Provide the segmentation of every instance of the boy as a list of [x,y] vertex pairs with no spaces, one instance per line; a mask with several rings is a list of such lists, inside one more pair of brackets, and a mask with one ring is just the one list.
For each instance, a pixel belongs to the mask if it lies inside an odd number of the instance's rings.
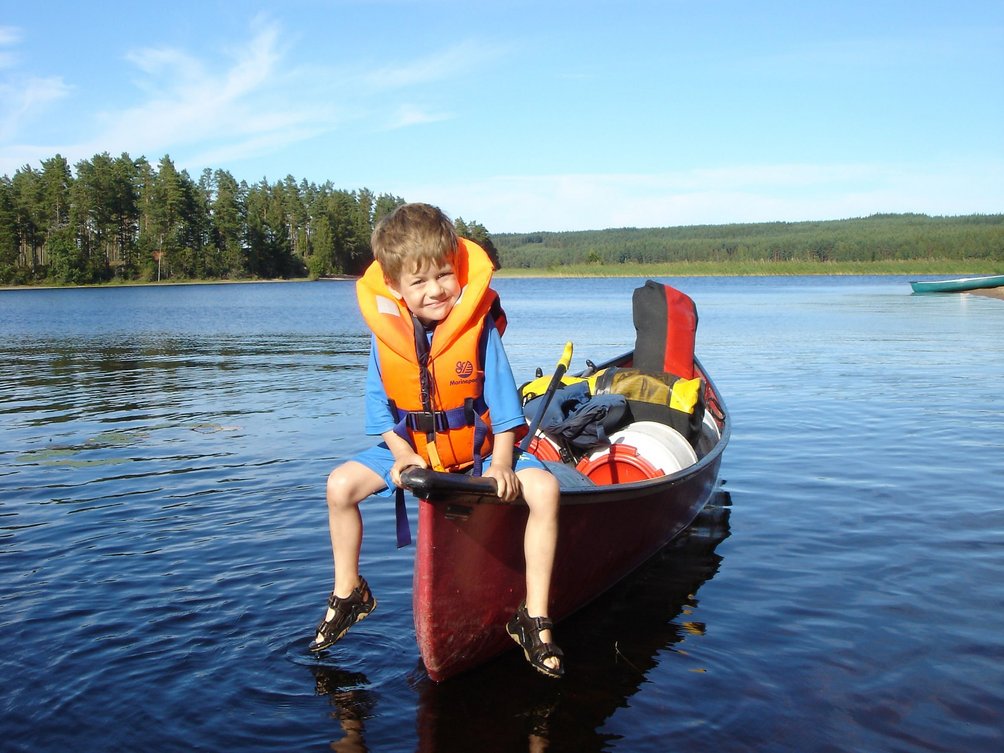
[[405,204],[383,219],[372,233],[375,261],[356,285],[360,308],[374,335],[366,388],[366,433],[381,435],[383,441],[355,456],[329,474],[326,491],[335,577],[334,589],[310,650],[321,651],[339,640],[351,626],[368,615],[377,604],[358,569],[363,526],[358,504],[373,494],[390,494],[401,485],[401,472],[410,465],[451,471],[486,466],[483,476],[496,479],[499,498],[510,503],[522,495],[530,510],[524,534],[527,597],[506,627],[533,667],[549,677],[563,676],[562,651],[551,642],[551,622],[547,617],[551,574],[556,546],[559,491],[557,481],[537,459],[514,448],[518,437],[527,431],[522,408],[493,312],[500,314],[496,293],[489,287],[493,266],[480,246],[458,237],[451,222],[438,208],[425,204]]

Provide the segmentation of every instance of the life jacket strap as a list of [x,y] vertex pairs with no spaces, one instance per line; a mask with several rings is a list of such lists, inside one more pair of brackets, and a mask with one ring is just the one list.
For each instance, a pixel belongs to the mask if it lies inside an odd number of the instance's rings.
[[474,459],[473,472],[473,476],[481,476],[483,471],[483,458],[481,450],[483,446],[489,430],[488,424],[483,420],[479,414],[474,414],[474,444],[473,461]]
[[389,404],[393,416],[397,422],[394,428],[395,432],[407,439],[407,430],[428,434],[478,425],[478,422],[484,423],[480,416],[487,411],[487,405],[483,397],[466,399],[464,405],[453,409],[434,411],[407,411],[399,409],[391,400]]
[[449,428],[449,419],[446,411],[436,411],[432,412],[420,411],[407,413],[404,419],[407,427],[412,430],[427,434],[435,432],[441,432]]
[[402,548],[412,543],[410,527],[405,501],[405,489],[398,487],[396,490],[395,508],[396,528],[397,548]]
[[420,432],[430,437],[430,442],[434,441],[434,435],[448,430],[474,426],[475,431],[473,453],[475,475],[481,475],[483,464],[481,450],[490,428],[481,416],[489,409],[483,397],[465,399],[464,405],[452,409],[437,411],[406,411],[399,409],[391,400],[389,404],[392,414],[397,421],[393,429],[396,434],[411,443],[411,432]]

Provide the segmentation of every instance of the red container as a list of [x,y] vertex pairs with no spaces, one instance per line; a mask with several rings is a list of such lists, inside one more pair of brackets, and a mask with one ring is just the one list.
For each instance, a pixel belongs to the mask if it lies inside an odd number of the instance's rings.
[[543,435],[537,434],[531,441],[528,447],[528,452],[543,461],[561,461],[559,451],[556,445]]
[[665,475],[662,471],[640,455],[637,448],[623,443],[619,443],[610,446],[607,450],[582,458],[576,468],[596,484],[605,485],[647,480]]

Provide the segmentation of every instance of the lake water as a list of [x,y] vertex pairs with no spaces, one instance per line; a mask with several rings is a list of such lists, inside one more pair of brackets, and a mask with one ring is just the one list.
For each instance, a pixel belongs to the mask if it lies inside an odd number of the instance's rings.
[[[534,674],[515,650],[476,671],[436,686],[420,669],[411,620],[411,548],[395,549],[392,504],[368,501],[362,567],[381,606],[320,662],[305,650],[331,585],[323,486],[329,469],[369,441],[362,432],[362,382],[369,343],[348,282],[0,291],[0,749],[11,751],[693,751],[999,751],[1004,736],[1004,301],[965,295],[913,296],[904,278],[818,278],[683,278],[670,281],[698,302],[698,351],[733,414],[734,432],[722,466],[723,487],[695,526],[617,589],[558,626],[569,674],[558,684]],[[511,321],[505,342],[518,379],[554,365],[567,338],[577,345],[573,367],[618,354],[632,346],[631,292],[643,279],[497,281]]]

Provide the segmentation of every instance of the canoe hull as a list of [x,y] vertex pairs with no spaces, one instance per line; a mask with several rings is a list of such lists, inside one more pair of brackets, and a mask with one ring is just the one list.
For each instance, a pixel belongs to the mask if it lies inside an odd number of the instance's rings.
[[964,292],[968,290],[992,288],[1004,286],[1004,274],[987,276],[928,281],[911,281],[911,286],[914,292],[919,293],[952,292]]
[[[416,638],[429,677],[438,682],[479,665],[513,645],[503,626],[524,597],[525,585],[522,535],[528,512],[524,505],[504,505],[477,499],[456,499],[449,503],[420,500],[414,596]],[[591,495],[563,494],[555,568],[552,579],[551,616],[559,620],[596,598],[646,561],[692,522],[714,492],[721,457],[720,453],[697,472],[670,477],[658,483],[639,482]]]
[[[453,489],[414,489],[419,499],[419,527],[416,549],[413,601],[416,637],[425,668],[433,681],[441,681],[477,666],[514,645],[503,627],[525,596],[523,533],[529,511],[524,503],[500,504],[490,489],[472,485],[483,480],[423,472],[441,478]],[[709,379],[708,393],[721,417],[714,432],[706,432],[697,463],[676,473],[655,479],[607,486],[570,486],[562,482],[558,543],[551,587],[550,617],[561,620],[611,588],[655,554],[693,521],[715,491],[723,452],[730,436],[730,421]]]

